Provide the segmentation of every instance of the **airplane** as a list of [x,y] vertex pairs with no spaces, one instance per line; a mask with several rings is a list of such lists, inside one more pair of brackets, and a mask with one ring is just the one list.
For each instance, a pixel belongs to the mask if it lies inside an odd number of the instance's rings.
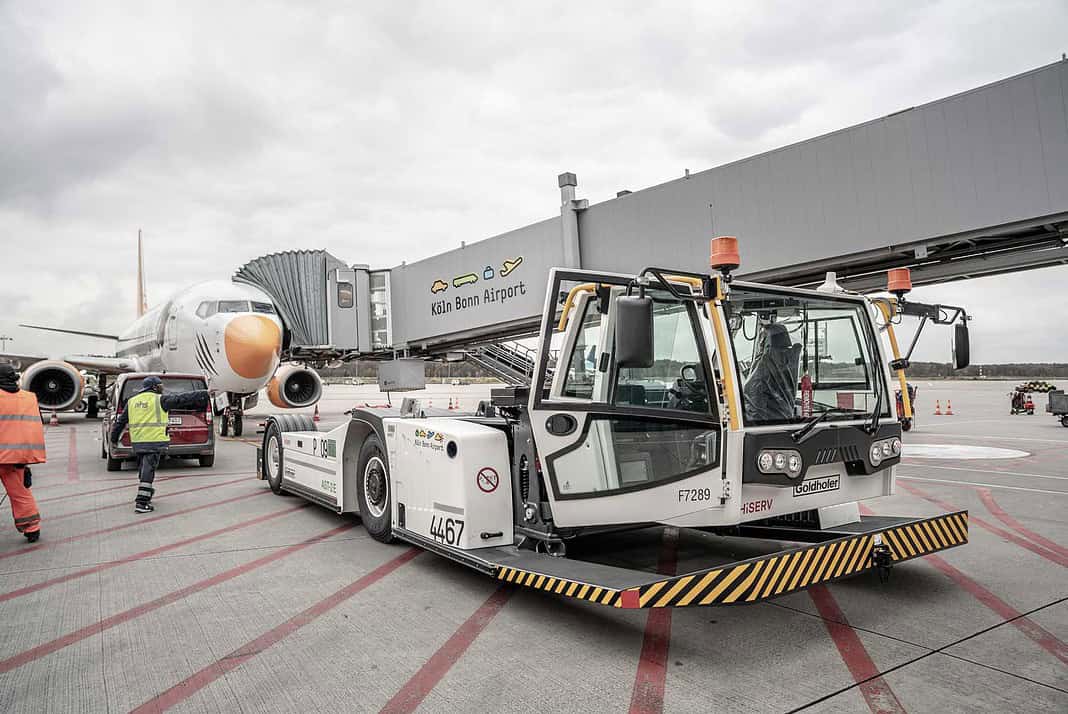
[[271,297],[253,286],[223,281],[204,282],[185,288],[150,310],[145,309],[140,231],[138,239],[138,319],[117,336],[33,325],[21,325],[29,328],[113,340],[112,355],[75,354],[56,359],[1,353],[0,358],[18,364],[22,372],[21,387],[35,393],[42,411],[68,411],[82,405],[86,382],[82,371],[97,376],[97,395],[88,395],[87,417],[96,418],[100,404],[107,404],[107,376],[127,372],[170,372],[202,374],[212,390],[218,393],[216,409],[221,415],[221,435],[242,435],[244,411],[256,405],[259,391],[266,386],[270,402],[278,408],[300,408],[314,405],[322,395],[322,383],[317,373],[303,365],[280,365],[285,330]]

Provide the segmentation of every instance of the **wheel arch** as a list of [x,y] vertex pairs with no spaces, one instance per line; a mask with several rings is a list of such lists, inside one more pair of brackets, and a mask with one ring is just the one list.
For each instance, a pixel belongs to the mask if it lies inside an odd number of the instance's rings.
[[264,429],[260,447],[262,456],[261,463],[261,471],[259,475],[261,479],[266,479],[266,467],[267,441],[270,435],[272,424],[280,434],[299,431],[318,431],[318,427],[311,416],[303,414],[274,414],[267,417],[264,424]]
[[388,469],[389,463],[382,421],[377,415],[366,415],[354,410],[347,429],[342,456],[343,474],[343,501],[341,505],[343,512],[359,512],[357,485],[360,452],[368,436],[375,433],[383,445],[383,454]]

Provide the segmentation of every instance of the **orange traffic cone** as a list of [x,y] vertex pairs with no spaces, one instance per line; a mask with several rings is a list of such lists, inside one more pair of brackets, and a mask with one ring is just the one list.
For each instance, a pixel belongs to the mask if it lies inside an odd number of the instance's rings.
[[936,408],[934,412],[934,415],[938,415],[938,416],[942,415],[942,413],[940,407],[940,401],[936,399]]
[[313,422],[319,422],[320,420],[319,408],[317,404],[316,405],[314,411],[313,418]]
[[60,424],[57,413],[56,411],[52,411],[49,423],[50,426],[56,426]]
[[947,409],[945,413],[945,415],[954,415],[953,410],[952,412],[951,400],[947,400]]

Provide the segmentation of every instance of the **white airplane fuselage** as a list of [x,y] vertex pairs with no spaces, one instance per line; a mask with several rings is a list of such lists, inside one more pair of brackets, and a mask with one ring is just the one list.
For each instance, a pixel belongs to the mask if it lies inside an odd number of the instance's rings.
[[115,356],[131,360],[137,371],[199,373],[205,375],[210,389],[241,395],[254,394],[270,380],[279,366],[283,329],[272,300],[265,292],[251,286],[222,281],[210,281],[191,286],[177,293],[164,303],[148,311],[118,337]]

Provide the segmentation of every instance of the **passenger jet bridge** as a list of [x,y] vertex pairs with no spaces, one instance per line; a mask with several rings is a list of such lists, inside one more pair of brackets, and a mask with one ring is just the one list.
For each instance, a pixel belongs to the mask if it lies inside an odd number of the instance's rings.
[[887,268],[910,266],[914,283],[921,285],[1068,263],[1068,62],[1061,61],[1020,75],[875,120],[638,191],[621,191],[615,199],[592,205],[578,197],[576,176],[560,175],[561,207],[551,218],[485,240],[469,239],[465,246],[387,270],[350,267],[322,251],[278,254],[251,261],[234,278],[286,296],[279,306],[287,325],[312,326],[290,344],[291,356],[386,357],[400,353],[431,354],[531,333],[543,311],[546,279],[550,267],[576,267],[634,273],[647,266],[669,265],[707,272],[709,237],[735,234],[745,241],[741,278],[792,285],[816,285],[832,270],[844,286],[865,292],[880,289]]

